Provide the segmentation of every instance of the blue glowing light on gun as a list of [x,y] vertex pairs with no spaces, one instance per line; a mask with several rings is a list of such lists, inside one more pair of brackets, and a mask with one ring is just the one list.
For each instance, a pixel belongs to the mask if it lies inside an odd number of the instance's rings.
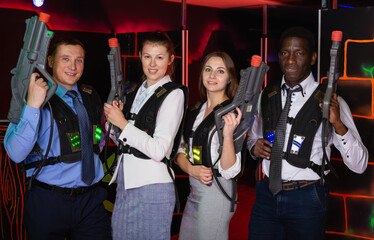
[[126,81],[125,84],[125,90],[129,90],[131,86],[130,83],[130,81]]

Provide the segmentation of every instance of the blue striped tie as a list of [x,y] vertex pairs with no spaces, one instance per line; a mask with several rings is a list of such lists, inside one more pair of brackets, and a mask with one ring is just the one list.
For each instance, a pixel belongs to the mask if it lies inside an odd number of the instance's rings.
[[69,91],[65,94],[73,99],[73,103],[77,113],[79,124],[81,143],[81,148],[82,170],[82,181],[89,185],[91,184],[95,177],[95,170],[93,158],[93,148],[92,133],[90,121],[86,110],[83,104],[79,100],[77,96],[77,92],[73,91]]

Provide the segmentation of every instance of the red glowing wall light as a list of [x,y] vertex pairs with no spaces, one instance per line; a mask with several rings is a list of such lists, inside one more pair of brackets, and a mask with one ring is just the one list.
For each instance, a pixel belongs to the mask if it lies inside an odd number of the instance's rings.
[[[250,0],[252,1],[244,0],[229,0],[231,1],[225,0],[203,0],[205,1],[197,0],[187,0],[187,4],[201,6],[215,8],[219,8],[223,9],[228,8],[232,8],[245,7],[249,8],[258,7],[264,5],[280,6],[290,2],[295,2],[295,0],[281,0],[276,1],[266,0]],[[162,0],[164,1],[181,3],[181,0]]]
[[344,194],[336,193],[330,193],[330,195],[342,197],[343,199],[344,205],[345,223],[345,232],[327,231],[324,232],[331,234],[349,236],[364,239],[370,239],[374,240],[374,238],[357,235],[352,234],[348,232],[348,228],[347,211],[346,200],[348,197],[353,198],[359,198],[374,199],[374,197],[370,196],[360,195]]
[[[347,76],[347,52],[348,44],[353,42],[356,43],[373,43],[374,39],[366,40],[356,40],[348,39],[345,41],[344,54],[344,63],[343,76],[341,76],[338,80],[338,81],[351,80],[357,81],[364,80],[370,80],[372,85],[371,102],[371,111],[370,115],[364,115],[352,114],[352,116],[361,118],[370,119],[374,119],[374,78],[351,77]],[[322,84],[323,80],[327,80],[327,77],[323,77],[322,79],[321,77],[321,82]]]
[[126,22],[126,24],[121,25],[115,28],[116,32],[121,33],[143,32],[150,32],[158,30],[162,31],[166,31],[171,30],[167,28],[160,23],[154,22]]
[[29,4],[13,2],[7,2],[5,1],[0,3],[0,8],[18,9],[20,10],[37,11],[35,12],[39,11],[37,10],[38,8],[33,5],[31,1],[30,2]]
[[47,24],[49,28],[53,30],[72,31],[79,31],[101,33],[112,33],[108,26],[98,21],[93,23],[89,21],[82,21],[68,14],[53,12],[46,11],[34,6],[31,1],[28,3],[16,2],[5,2],[0,2],[0,8],[16,9],[36,12],[39,15],[41,11],[51,15],[50,21]]

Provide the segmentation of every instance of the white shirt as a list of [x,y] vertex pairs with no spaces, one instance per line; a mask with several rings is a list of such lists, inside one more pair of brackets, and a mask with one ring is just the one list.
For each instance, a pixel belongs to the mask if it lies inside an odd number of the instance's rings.
[[[169,93],[164,100],[159,109],[156,121],[156,125],[154,133],[152,137],[143,131],[134,126],[134,121],[131,119],[122,132],[119,137],[126,144],[135,148],[152,159],[144,159],[138,158],[131,154],[126,153],[121,155],[110,184],[115,181],[118,173],[118,167],[123,160],[124,182],[125,189],[137,188],[146,185],[157,183],[164,183],[173,182],[167,170],[166,164],[160,161],[165,157],[169,157],[171,153],[175,137],[179,128],[183,116],[184,108],[184,95],[182,89],[177,89]],[[138,113],[141,108],[158,87],[170,82],[170,78],[167,74],[165,77],[150,87],[145,88],[145,81],[139,89],[133,103],[131,112]],[[137,101],[141,92],[146,95],[142,101]]]
[[[233,166],[225,170],[223,169],[221,165],[221,161],[219,160],[217,164],[219,173],[221,174],[223,178],[228,179],[230,179],[234,177],[240,172],[241,168],[241,152],[240,152],[236,154],[236,160]],[[211,150],[211,159],[213,165],[216,161],[219,155],[218,151],[219,145],[218,133],[216,132],[213,137],[212,139]],[[207,102],[205,102],[202,106],[199,113],[196,118],[195,122],[194,122],[192,130],[195,131],[198,126],[200,125],[203,120],[204,115],[206,110]],[[184,143],[185,143],[183,137],[181,141],[181,146],[178,151],[184,154],[185,154]],[[188,160],[192,163],[194,162],[191,156],[193,156],[192,153],[192,145],[190,142],[189,147],[189,153],[190,159]],[[215,128],[215,126],[210,132],[209,136]]]
[[[351,170],[356,173],[363,173],[367,167],[368,159],[368,152],[361,139],[353,120],[351,112],[348,105],[342,98],[338,96],[338,100],[340,108],[340,116],[341,120],[349,131],[343,136],[338,135],[333,127],[326,151],[329,158],[330,156],[332,143],[340,152],[344,162],[348,167]],[[304,92],[294,92],[290,100],[292,101],[288,117],[292,117],[295,118],[298,112],[313,93],[318,86],[318,82],[315,81],[313,75],[311,74],[303,81],[300,84]],[[315,180],[319,179],[319,175],[309,168],[304,169],[295,167],[291,165],[284,159],[282,161],[282,180],[288,181],[295,180]],[[262,126],[261,109],[255,119],[252,128],[249,130],[247,142],[248,148],[251,149],[259,138],[263,138],[263,130]],[[319,165],[322,165],[322,157],[323,153],[321,136],[322,130],[322,123],[316,133],[311,152],[310,160]],[[264,159],[262,163],[262,170],[268,177],[269,175],[270,160]],[[286,151],[289,135],[292,124],[287,124],[285,139],[286,139],[283,150],[284,152]],[[282,90],[282,106],[286,105],[285,104],[287,94],[285,90]],[[286,82],[283,77],[281,85]],[[259,106],[259,110],[260,106],[261,96],[260,95]]]

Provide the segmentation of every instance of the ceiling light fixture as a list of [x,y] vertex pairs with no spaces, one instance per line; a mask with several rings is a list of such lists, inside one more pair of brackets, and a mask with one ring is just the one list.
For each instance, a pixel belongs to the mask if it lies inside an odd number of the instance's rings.
[[44,3],[44,0],[33,0],[33,4],[37,7],[41,7]]

